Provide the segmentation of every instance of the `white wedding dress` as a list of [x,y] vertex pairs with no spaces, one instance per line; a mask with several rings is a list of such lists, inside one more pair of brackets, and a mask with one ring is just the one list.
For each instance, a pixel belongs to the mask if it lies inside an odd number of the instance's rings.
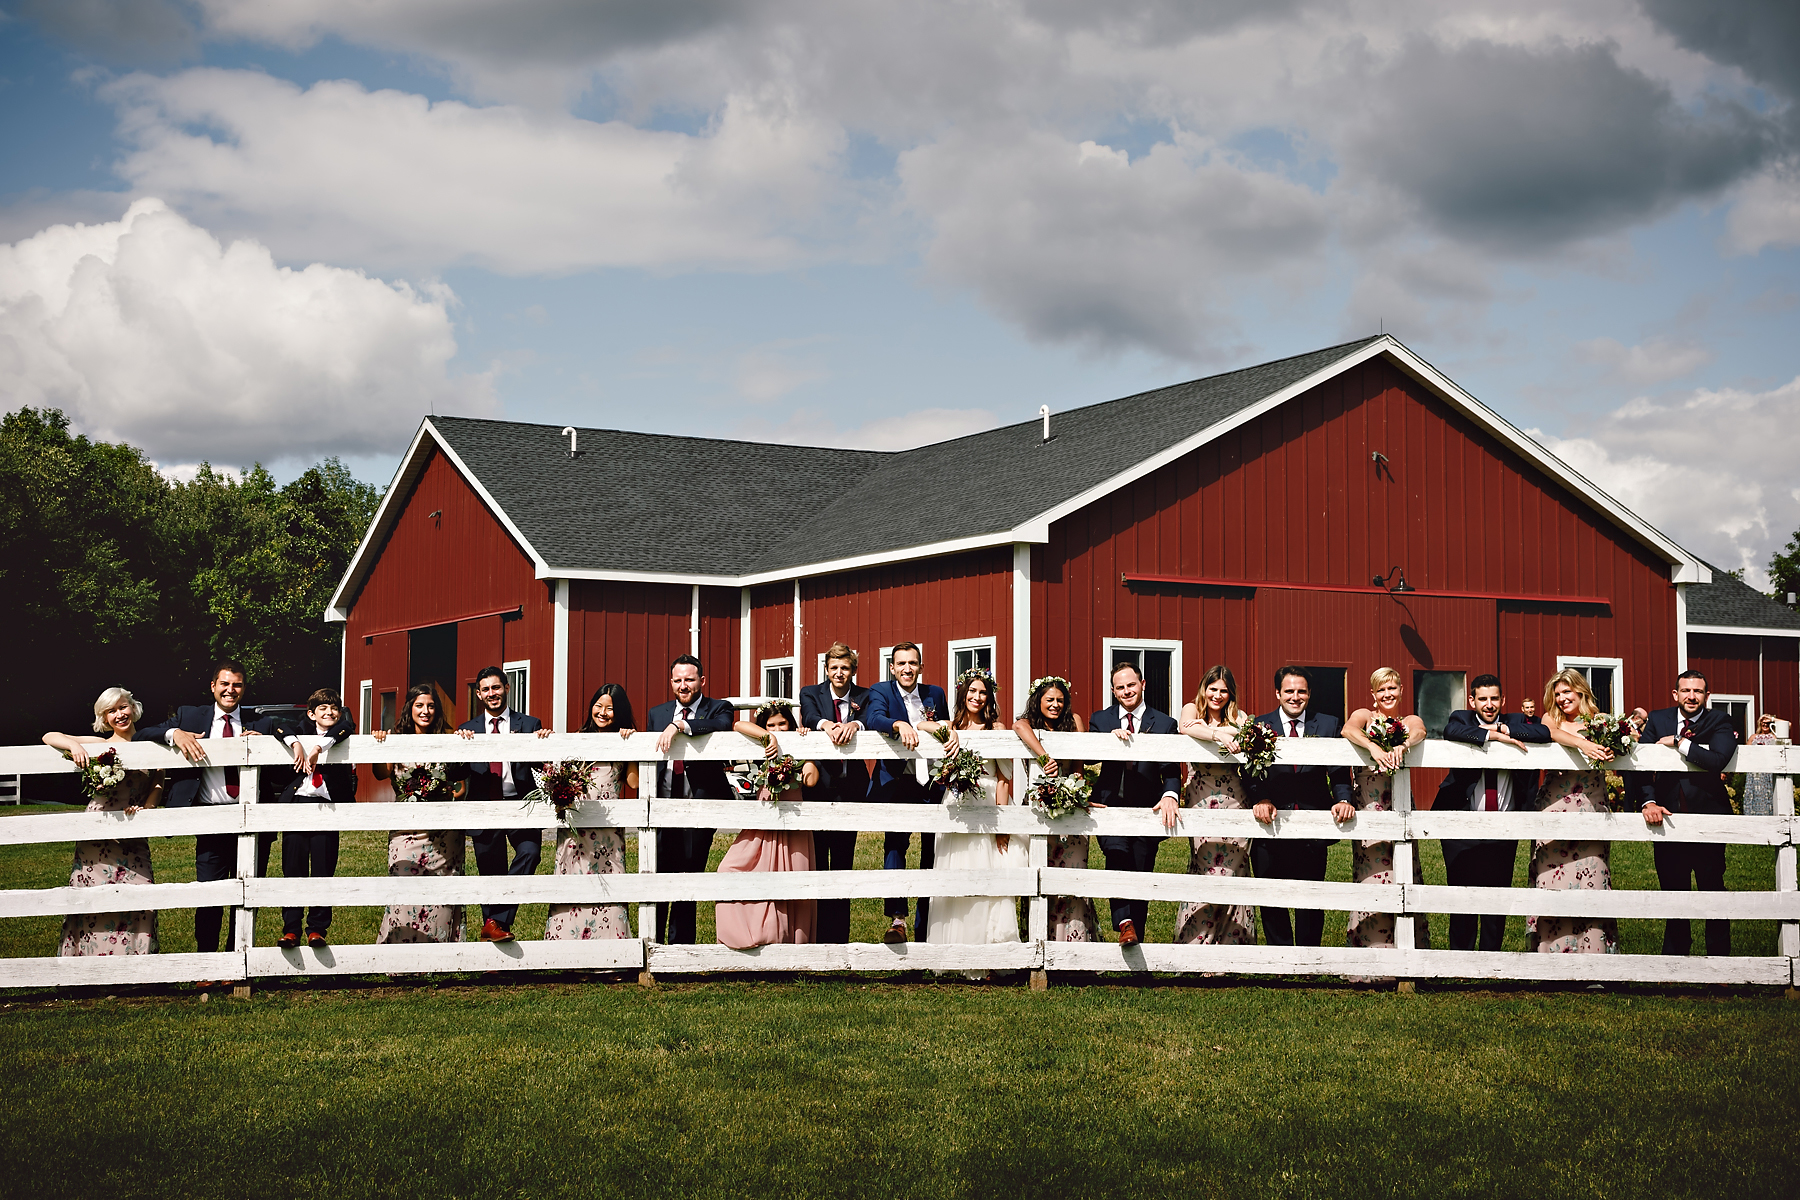
[[[926,941],[930,944],[984,944],[1021,941],[1017,915],[1017,897],[932,897],[929,908]],[[966,870],[1027,869],[1029,862],[1026,837],[1013,835],[1006,850],[1001,852],[992,833],[940,833],[936,835],[935,870]],[[979,792],[945,793],[944,804],[996,805],[996,767],[1004,777],[1011,779],[1011,762],[1004,760],[990,761]]]

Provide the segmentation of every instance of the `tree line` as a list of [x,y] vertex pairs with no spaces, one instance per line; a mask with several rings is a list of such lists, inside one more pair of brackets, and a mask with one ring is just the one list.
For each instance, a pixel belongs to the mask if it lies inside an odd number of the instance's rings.
[[110,685],[127,687],[146,704],[146,720],[160,719],[178,703],[203,699],[205,670],[215,656],[236,657],[249,672],[248,704],[299,701],[317,686],[339,684],[341,625],[326,625],[321,616],[379,502],[381,490],[355,479],[337,458],[326,458],[283,486],[259,463],[238,477],[204,464],[188,483],[166,479],[136,446],[95,441],[71,432],[67,416],[55,408],[22,408],[0,419],[0,621],[10,645],[0,703],[0,745],[35,741],[49,728],[82,733],[91,722],[93,698]]

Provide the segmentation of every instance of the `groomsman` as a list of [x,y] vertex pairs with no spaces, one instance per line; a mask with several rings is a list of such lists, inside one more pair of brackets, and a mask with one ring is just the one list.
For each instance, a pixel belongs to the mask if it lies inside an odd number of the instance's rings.
[[[1551,742],[1550,729],[1524,712],[1506,713],[1501,683],[1495,674],[1477,675],[1468,695],[1470,709],[1454,711],[1448,718],[1444,739],[1479,747],[1494,742],[1520,747]],[[1453,769],[1440,785],[1431,811],[1530,811],[1540,775],[1536,770],[1465,767]],[[1445,839],[1441,843],[1446,866],[1446,881],[1452,887],[1511,887],[1517,851],[1517,839]],[[1505,914],[1452,913],[1449,923],[1449,941],[1451,950],[1500,951],[1505,936]]]
[[[1154,808],[1166,827],[1173,828],[1179,808],[1180,768],[1173,762],[1111,761],[1104,763],[1093,792],[1093,802],[1118,807]],[[1113,668],[1110,683],[1116,703],[1091,715],[1089,728],[1093,733],[1109,732],[1128,744],[1136,734],[1178,733],[1176,720],[1144,703],[1142,674],[1132,662],[1121,662]],[[1162,837],[1100,835],[1099,840],[1107,870],[1153,872]],[[1144,899],[1112,899],[1110,916],[1122,947],[1139,943],[1146,933],[1148,901]]]
[[[870,731],[896,738],[909,750],[919,746],[919,727],[949,719],[949,705],[942,687],[921,683],[922,653],[916,644],[904,641],[892,647],[891,668],[894,678],[877,682],[869,691],[864,723]],[[932,799],[930,791],[917,779],[915,764],[907,760],[880,759],[869,788],[868,800],[879,803],[926,803]],[[908,900],[904,896],[884,899],[884,913],[891,922],[883,938],[886,943],[905,943]],[[884,843],[884,869],[904,869],[911,836],[907,831],[888,831]],[[929,870],[935,862],[935,837],[929,832],[920,833],[920,868]],[[929,899],[922,896],[917,902],[914,939],[925,941]],[[954,729],[945,747],[953,754],[958,744]]]
[[[541,829],[482,829],[469,831],[479,872],[483,876],[528,876],[535,873],[541,858]],[[493,735],[537,733],[542,727],[541,720],[508,708],[509,685],[504,671],[495,665],[482,668],[476,680],[476,695],[482,711],[457,729],[457,736],[471,740],[476,733]],[[536,789],[532,768],[542,763],[493,761],[467,764],[470,773],[466,798],[470,800],[493,800],[521,798]],[[511,928],[517,913],[517,904],[482,904],[481,941],[505,942],[513,939]],[[512,862],[508,863],[508,842],[513,850]]]
[[[1337,767],[1276,765],[1250,789],[1255,819],[1265,823],[1274,821],[1277,810],[1330,810],[1338,822],[1354,818],[1349,768]],[[1310,673],[1302,666],[1279,667],[1274,678],[1279,708],[1256,719],[1284,737],[1335,738],[1341,736],[1340,721],[1332,715],[1310,711]],[[1324,880],[1330,840],[1257,838],[1252,845],[1252,867],[1257,878]],[[1265,939],[1269,945],[1320,946],[1325,914],[1320,910],[1294,909],[1292,920],[1286,907],[1264,907],[1260,909]]]
[[[705,680],[701,661],[693,655],[681,655],[671,663],[670,674],[671,701],[656,705],[650,712],[647,728],[658,730],[657,750],[666,755],[678,737],[695,737],[733,729],[734,711],[729,701],[704,696]],[[729,799],[733,797],[723,761],[675,761],[658,763],[655,796],[675,798]],[[668,828],[656,830],[657,873],[705,872],[715,829]],[[656,940],[668,944],[693,944],[696,940],[696,903],[690,900],[656,904]]]
[[[203,765],[207,756],[202,740],[257,735],[255,730],[245,728],[240,706],[246,678],[242,665],[226,658],[214,665],[209,685],[213,700],[209,705],[179,707],[171,721],[139,730],[134,740],[162,742],[180,753],[191,763]],[[240,795],[240,767],[206,765],[173,772],[167,802],[170,807],[238,804]],[[196,835],[196,880],[203,883],[236,877],[237,834],[227,832]],[[196,910],[194,921],[196,948],[201,954],[218,952],[224,909],[217,907]],[[235,946],[235,930],[229,949]]]
[[[847,745],[864,726],[862,718],[868,704],[869,690],[853,683],[859,657],[854,649],[841,642],[834,642],[825,653],[826,681],[800,690],[801,727],[825,733],[835,745]],[[805,801],[865,801],[869,787],[869,772],[863,759],[819,761],[820,785],[802,789]],[[857,834],[855,830],[814,831],[815,870],[852,870]],[[817,942],[847,944],[850,926],[850,900],[842,898],[818,900]]]
[[[1632,772],[1627,792],[1639,801],[1646,824],[1656,826],[1673,813],[1728,815],[1733,811],[1721,775],[1735,754],[1739,741],[1729,713],[1707,708],[1709,685],[1704,673],[1689,669],[1678,675],[1674,706],[1647,713],[1640,709],[1633,714],[1641,723],[1641,742],[1672,747],[1699,772]],[[1654,863],[1662,891],[1689,891],[1690,878],[1700,891],[1725,891],[1725,847],[1721,843],[1653,842]],[[1662,954],[1685,956],[1691,951],[1691,925],[1685,918],[1665,921]],[[1730,920],[1706,920],[1706,953],[1710,956],[1730,955]]]

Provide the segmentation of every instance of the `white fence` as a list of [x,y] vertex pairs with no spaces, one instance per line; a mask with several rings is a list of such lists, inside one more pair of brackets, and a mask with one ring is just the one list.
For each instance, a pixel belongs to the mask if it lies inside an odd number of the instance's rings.
[[[287,905],[378,906],[397,902],[640,904],[640,932],[653,931],[655,902],[899,896],[1021,896],[1029,899],[1026,940],[992,945],[883,944],[779,945],[748,950],[631,940],[331,946],[290,950],[250,945],[252,920],[238,921],[239,945],[217,954],[0,959],[0,988],[309,976],[543,969],[635,969],[648,972],[975,970],[1177,972],[1794,985],[1800,938],[1792,774],[1800,770],[1794,747],[1744,747],[1732,769],[1777,775],[1776,814],[1769,817],[1674,815],[1652,828],[1636,813],[1433,813],[1412,809],[1409,767],[1582,768],[1581,756],[1558,746],[1476,748],[1432,740],[1412,749],[1393,783],[1394,810],[1336,823],[1327,812],[1284,813],[1266,826],[1246,811],[1183,810],[1172,834],[1149,810],[1116,808],[1051,821],[1026,807],[634,799],[576,809],[577,824],[639,831],[636,874],[286,879],[253,877],[256,834],[267,831],[550,827],[551,807],[511,800],[428,804],[259,804],[259,767],[291,779],[290,754],[272,738],[205,742],[213,764],[243,767],[238,805],[150,811],[17,816],[0,821],[0,844],[238,833],[238,878],[218,882],[0,891],[0,917],[220,906],[244,910]],[[1050,868],[1047,837],[1054,834],[1394,840],[1396,879],[1408,880],[1418,840],[1475,837],[1731,843],[1778,846],[1774,892],[1567,891],[1346,883]],[[1413,948],[1413,922],[1397,921],[1398,949],[1318,948],[1055,942],[1046,938],[1048,898],[1059,894],[1402,913],[1489,913],[1648,918],[1780,921],[1777,956],[1735,957],[1456,952]],[[657,874],[654,831],[661,827],[1008,833],[1028,838],[1030,866],[1024,870]],[[403,747],[409,761],[481,762],[510,757],[638,762],[645,792],[651,790],[658,758],[649,735],[561,734],[545,738],[408,736]],[[1108,734],[1044,734],[1045,749],[1062,760],[1236,761],[1182,735],[1141,735],[1128,744]],[[931,758],[944,751],[928,737],[916,753],[872,733],[837,748],[822,734],[783,734],[782,749],[802,759]],[[1280,740],[1280,763],[1368,766],[1364,752],[1338,739]],[[680,740],[669,758],[740,761],[760,756],[761,746],[735,733]],[[0,748],[0,773],[59,773],[75,769],[48,747]],[[1011,732],[964,734],[964,746],[1024,769],[1023,746]],[[398,748],[360,735],[329,751],[327,762],[387,762]],[[1617,769],[1688,771],[1674,750],[1642,746]],[[122,761],[135,769],[187,765],[161,745],[123,747]]]

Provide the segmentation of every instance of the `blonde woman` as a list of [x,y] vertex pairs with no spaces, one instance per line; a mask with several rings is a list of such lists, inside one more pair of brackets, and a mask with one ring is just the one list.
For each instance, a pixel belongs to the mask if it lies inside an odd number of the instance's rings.
[[[1549,890],[1610,890],[1609,843],[1602,841],[1534,841],[1529,870],[1534,887]],[[1600,711],[1587,680],[1577,669],[1567,668],[1550,677],[1543,694],[1544,719],[1554,742],[1578,750],[1593,764],[1608,762],[1613,755],[1584,736],[1584,720]],[[1609,919],[1585,917],[1527,917],[1527,948],[1548,953],[1601,953],[1613,951],[1617,945],[1616,923]],[[1537,809],[1546,812],[1602,812],[1608,809],[1605,767],[1592,765],[1585,768],[1547,772],[1537,794]]]
[[[1406,751],[1426,739],[1426,727],[1418,715],[1402,715],[1401,702],[1403,687],[1398,671],[1384,666],[1370,675],[1371,706],[1354,711],[1346,721],[1342,736],[1370,753],[1376,766],[1353,768],[1353,795],[1359,811],[1392,812],[1392,771],[1400,767]],[[1394,868],[1394,844],[1390,841],[1352,840],[1354,883],[1391,884],[1398,882]],[[1394,948],[1397,917],[1394,913],[1351,912],[1347,923],[1347,945],[1364,948]],[[1368,736],[1368,724],[1378,716],[1400,721],[1407,733],[1403,744],[1390,750],[1384,750]],[[1415,918],[1415,947],[1429,948],[1429,920],[1422,914]],[[1421,865],[1415,852],[1412,867],[1412,882],[1423,884]]]
[[[67,914],[63,923],[59,956],[89,956],[157,953],[157,910],[149,909],[117,913]],[[155,883],[147,839],[139,837],[76,842],[69,887]],[[105,690],[95,702],[93,730],[102,736],[46,733],[42,742],[66,754],[79,767],[85,767],[96,753],[132,742],[143,707],[128,690],[114,686]],[[128,813],[161,806],[165,787],[163,771],[127,770],[116,784],[101,790],[90,790],[87,812],[122,811]]]
[[[1244,715],[1237,705],[1237,689],[1233,674],[1225,665],[1216,665],[1207,672],[1193,700],[1182,707],[1177,730],[1199,741],[1210,742],[1229,754],[1239,749],[1234,734]],[[1187,944],[1254,945],[1257,941],[1253,906],[1189,901],[1178,910],[1174,942]],[[1249,806],[1240,768],[1234,765],[1193,763],[1181,806],[1214,810],[1246,810]],[[1250,876],[1249,838],[1191,838],[1189,874],[1244,877]]]

